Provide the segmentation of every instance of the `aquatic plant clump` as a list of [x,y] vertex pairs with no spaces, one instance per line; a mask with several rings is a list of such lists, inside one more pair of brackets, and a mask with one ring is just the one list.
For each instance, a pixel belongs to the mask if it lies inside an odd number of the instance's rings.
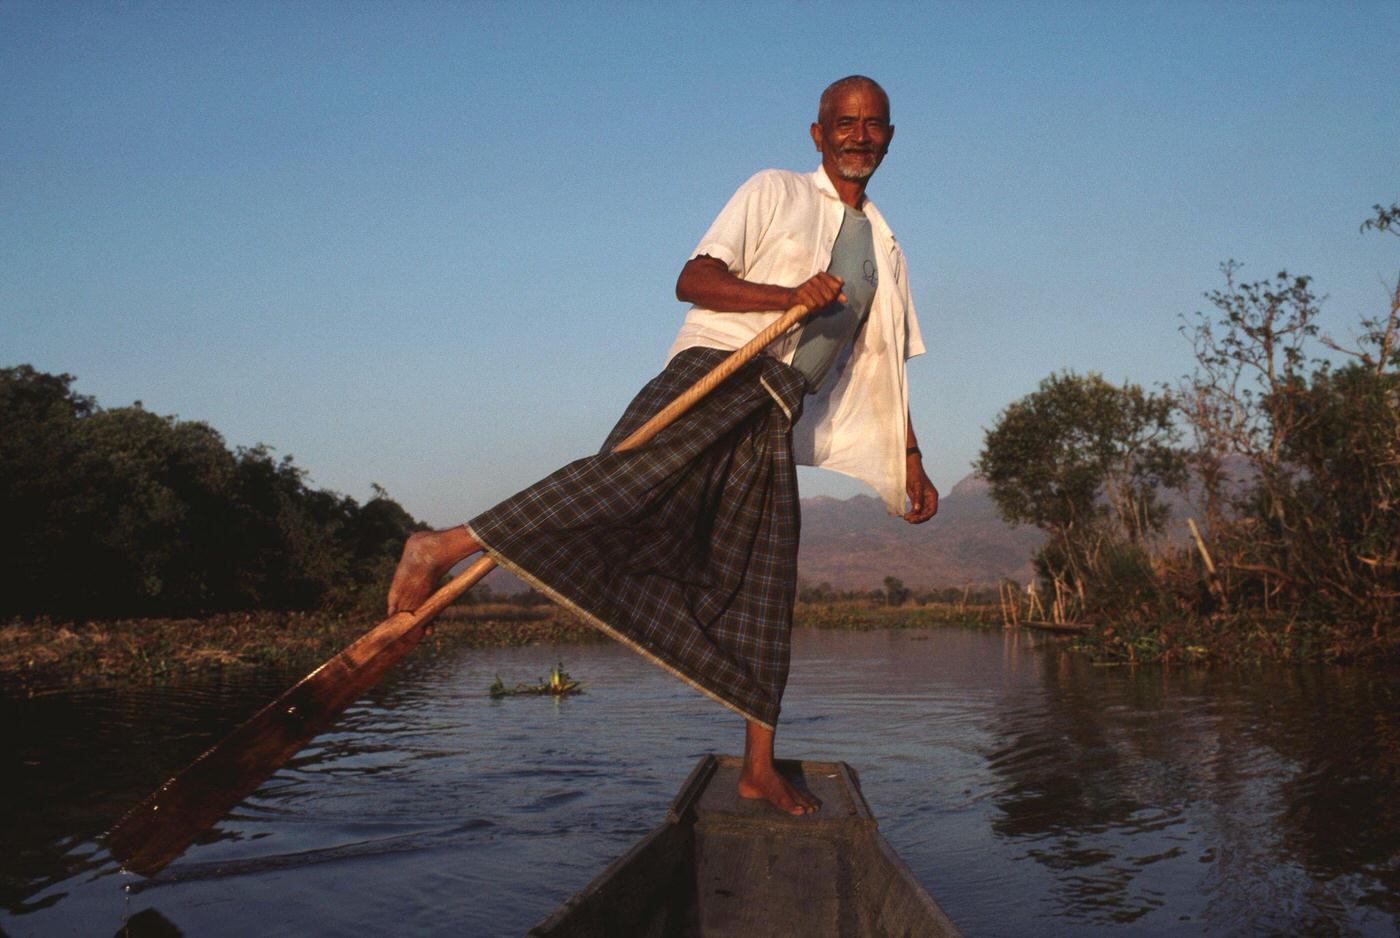
[[582,693],[582,682],[575,680],[563,667],[561,661],[550,670],[547,678],[534,684],[517,683],[513,688],[507,688],[498,673],[494,682],[488,689],[489,695],[494,699],[508,696],[537,695],[564,696]]

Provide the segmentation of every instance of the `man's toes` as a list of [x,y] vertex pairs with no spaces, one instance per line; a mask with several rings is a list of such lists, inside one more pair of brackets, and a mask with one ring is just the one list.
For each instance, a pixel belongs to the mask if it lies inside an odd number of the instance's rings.
[[396,574],[389,591],[387,599],[387,610],[389,615],[394,615],[404,607],[405,587],[401,574]]
[[795,815],[804,815],[814,813],[819,809],[821,803],[804,790],[790,783],[785,783],[786,794],[789,805],[788,811]]

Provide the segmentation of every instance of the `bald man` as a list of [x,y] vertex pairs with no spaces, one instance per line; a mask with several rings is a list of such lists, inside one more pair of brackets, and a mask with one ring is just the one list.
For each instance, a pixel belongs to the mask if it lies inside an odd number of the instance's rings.
[[[763,170],[740,187],[706,233],[679,274],[675,295],[691,305],[664,369],[632,402],[598,455],[576,461],[462,526],[412,535],[405,547],[388,597],[389,613],[416,609],[453,565],[483,549],[503,566],[601,630],[745,719],[745,752],[738,793],[798,816],[819,810],[819,801],[781,776],[774,764],[774,736],[789,663],[799,524],[795,464],[830,468],[868,482],[893,514],[921,524],[937,511],[938,493],[927,477],[909,415],[904,361],[924,350],[910,294],[903,254],[865,190],[894,137],[887,94],[873,79],[851,75],[824,89],[810,134],[822,161],[815,173]],[[647,445],[615,454],[612,447],[785,311],[798,303],[815,311],[800,328],[777,341]]]

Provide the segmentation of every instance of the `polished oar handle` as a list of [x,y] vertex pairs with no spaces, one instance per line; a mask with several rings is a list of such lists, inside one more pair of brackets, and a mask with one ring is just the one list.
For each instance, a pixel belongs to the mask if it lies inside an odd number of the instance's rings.
[[[151,876],[184,852],[191,842],[251,793],[317,734],[325,730],[345,708],[381,679],[384,673],[423,638],[429,621],[497,566],[490,557],[482,556],[440,588],[412,613],[398,613],[388,618],[304,678],[232,732],[126,814],[105,836],[112,852],[129,871]],[[642,445],[808,313],[805,307],[797,305],[729,357],[615,448],[620,451]]]
[[787,311],[742,347],[730,354],[727,358],[616,446],[615,450],[625,450],[644,444],[713,390],[718,385],[800,321],[811,311],[807,306],[798,304]]

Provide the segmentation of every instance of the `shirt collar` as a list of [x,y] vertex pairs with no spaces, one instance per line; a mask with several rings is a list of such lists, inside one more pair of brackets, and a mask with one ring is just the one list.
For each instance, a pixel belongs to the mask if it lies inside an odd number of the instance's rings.
[[[825,195],[841,203],[841,199],[824,167],[819,164],[815,171],[811,174],[816,188]],[[878,215],[878,211],[873,211],[874,203],[867,194],[859,210],[868,215]]]

